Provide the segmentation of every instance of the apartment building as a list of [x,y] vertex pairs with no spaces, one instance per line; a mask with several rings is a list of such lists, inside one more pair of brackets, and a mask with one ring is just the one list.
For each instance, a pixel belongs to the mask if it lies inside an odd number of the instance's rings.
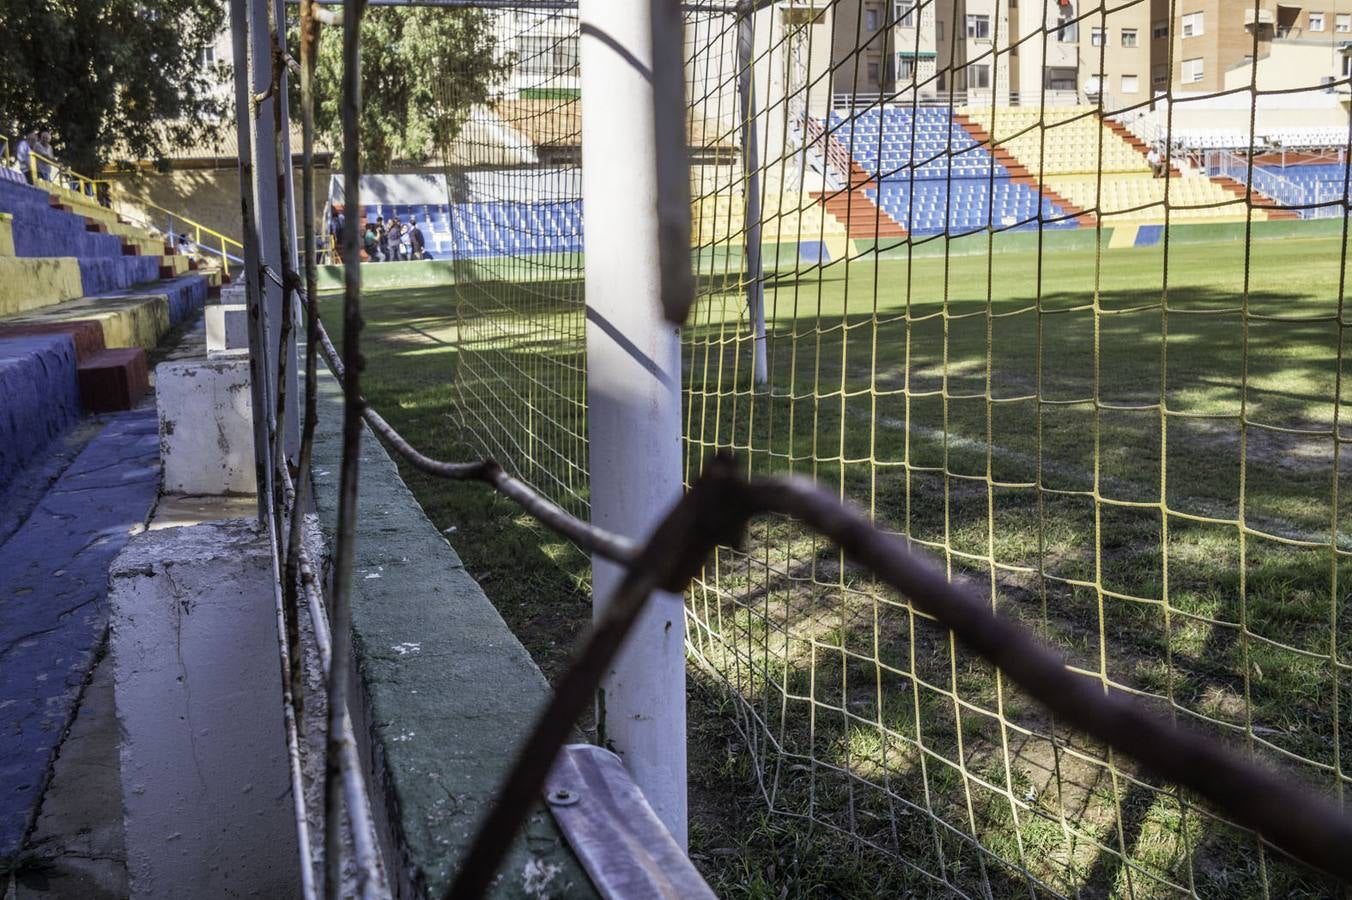
[[1255,62],[1261,90],[1313,87],[1352,76],[1352,0],[1121,0],[841,0],[831,5],[834,93],[891,93],[915,84],[921,95],[940,96],[950,92],[1030,104],[1096,101],[1101,94],[1115,108],[1140,105],[1166,89],[1204,93],[1245,86],[1253,79]]
[[1095,100],[1102,94],[1107,104],[1120,108],[1150,99],[1151,47],[1150,35],[1151,13],[1150,0],[1112,5],[1112,12],[1105,9],[1109,4],[1027,0],[1022,3],[1011,3],[1011,43],[1013,89],[1025,103],[1041,103],[1044,96],[1049,104]]
[[891,56],[894,43],[894,9],[887,0],[851,0],[835,4],[833,11],[832,33],[833,89],[836,93],[866,95],[893,91],[895,87],[895,69]]
[[1278,2],[1274,0],[1177,0],[1176,17],[1169,29],[1170,0],[1152,0],[1155,10],[1152,27],[1153,83],[1158,91],[1170,83],[1177,91],[1208,92],[1249,85],[1255,76],[1255,59],[1260,90],[1275,90],[1296,87],[1313,87],[1350,76],[1348,48],[1352,45],[1352,0],[1314,0],[1310,2]]
[[1004,102],[1017,87],[1011,77],[1011,62],[1015,58],[1011,52],[1010,0],[932,0],[938,72],[935,89],[942,94],[952,91],[974,97],[988,97],[994,94]]

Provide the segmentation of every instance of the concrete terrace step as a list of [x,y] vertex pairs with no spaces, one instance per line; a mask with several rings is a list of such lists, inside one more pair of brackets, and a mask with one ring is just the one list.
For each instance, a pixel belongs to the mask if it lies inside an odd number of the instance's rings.
[[4,397],[0,422],[0,488],[4,487],[22,467],[41,452],[49,442],[75,423],[80,415],[80,406],[75,342],[69,334],[40,334],[0,339],[0,397]]
[[141,347],[146,350],[153,350],[163,335],[201,310],[207,300],[208,282],[203,275],[190,274],[113,293],[96,295],[36,309],[0,320],[0,330],[7,326],[37,327],[52,329],[80,320],[96,321],[102,329],[105,348]]
[[0,339],[57,334],[69,334],[74,342],[77,361],[83,361],[93,355],[106,349],[102,326],[96,320],[78,320],[26,325],[7,325],[0,322]]
[[0,316],[7,316],[78,298],[84,296],[79,262],[73,257],[32,258],[0,257]]
[[79,363],[78,370],[81,403],[86,410],[93,413],[116,412],[130,410],[150,388],[146,352],[141,348],[117,348],[102,351]]
[[35,813],[57,748],[65,732],[107,628],[108,567],[133,533],[142,529],[155,500],[160,479],[157,424],[153,409],[115,416],[66,469],[20,528],[0,548],[0,693],[8,702],[0,712],[0,869],[15,855]]
[[93,295],[123,290],[161,278],[166,276],[158,258],[138,256],[124,256],[120,255],[112,257],[79,257],[79,264],[84,295]]
[[148,350],[153,349],[171,326],[169,301],[165,295],[133,295],[91,297],[47,307],[5,320],[0,324],[47,325],[74,320],[93,320],[99,322],[103,330],[105,346],[109,348],[138,347]]

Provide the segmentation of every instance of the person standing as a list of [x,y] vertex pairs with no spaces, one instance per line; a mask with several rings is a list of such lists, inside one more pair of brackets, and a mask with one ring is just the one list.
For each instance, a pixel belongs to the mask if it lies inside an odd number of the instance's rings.
[[51,135],[49,131],[44,129],[39,133],[37,142],[33,146],[33,150],[46,160],[39,159],[38,166],[38,175],[44,180],[53,181],[55,177],[55,171],[50,161],[55,160],[54,151],[51,145]]
[[379,255],[378,259],[381,261],[389,261],[390,255],[388,220],[383,218],[377,218],[376,229]]
[[409,261],[415,258],[412,253],[411,238],[412,224],[403,224],[399,230],[399,250],[401,261]]
[[412,259],[419,260],[426,258],[425,251],[425,239],[423,234],[417,224],[417,215],[411,217],[409,229],[409,236],[412,253]]
[[330,237],[329,246],[336,252],[342,241],[345,222],[344,207],[338,204],[331,204],[328,232]]
[[15,154],[16,160],[25,179],[30,185],[34,183],[31,151],[38,140],[38,132],[30,131],[21,138],[16,147]]
[[378,248],[377,229],[378,225],[374,226],[369,222],[365,223],[364,238],[364,247],[368,261],[378,261]]

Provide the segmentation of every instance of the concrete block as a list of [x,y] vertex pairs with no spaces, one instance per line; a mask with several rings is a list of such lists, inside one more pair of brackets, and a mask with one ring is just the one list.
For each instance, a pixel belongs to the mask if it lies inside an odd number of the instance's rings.
[[247,304],[247,290],[245,284],[241,281],[233,281],[231,282],[222,284],[221,289],[220,302],[223,304]]
[[298,854],[284,733],[271,560],[266,536],[252,520],[231,520],[142,533],[131,540],[111,566],[111,647],[117,715],[121,736],[121,789],[131,898],[202,897],[292,898],[299,895]]
[[227,304],[223,303],[206,307],[206,339],[208,352],[243,349],[248,349],[248,317],[246,305],[233,303]]
[[117,348],[102,351],[81,362],[78,371],[81,401],[87,411],[101,413],[128,410],[134,407],[149,388],[146,354],[142,348]]
[[164,491],[168,493],[197,494],[253,493],[256,489],[249,364],[246,358],[200,362],[170,362],[156,366],[155,377],[161,456],[164,468]]

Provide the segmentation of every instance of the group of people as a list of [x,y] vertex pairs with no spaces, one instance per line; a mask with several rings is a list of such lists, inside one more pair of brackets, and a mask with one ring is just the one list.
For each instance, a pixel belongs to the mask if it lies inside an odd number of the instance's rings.
[[49,131],[35,129],[22,136],[15,149],[15,157],[25,178],[31,185],[34,181],[34,167],[32,163],[32,154],[36,152],[39,156],[37,163],[38,176],[45,180],[52,180],[54,173],[49,160],[54,160],[54,151],[51,145],[51,135]]
[[[401,222],[397,216],[378,217],[371,221],[363,221],[362,246],[368,261],[412,261],[432,258],[425,247],[425,237],[418,224],[417,215],[411,215],[408,222]],[[335,249],[340,245],[342,233],[346,220],[343,208],[335,204],[331,209],[329,229]]]
[[402,223],[397,216],[385,218],[378,217],[372,222],[367,222],[364,235],[364,248],[370,261],[408,261],[429,258],[425,249],[425,238],[417,223],[417,216],[410,216],[408,223]]

